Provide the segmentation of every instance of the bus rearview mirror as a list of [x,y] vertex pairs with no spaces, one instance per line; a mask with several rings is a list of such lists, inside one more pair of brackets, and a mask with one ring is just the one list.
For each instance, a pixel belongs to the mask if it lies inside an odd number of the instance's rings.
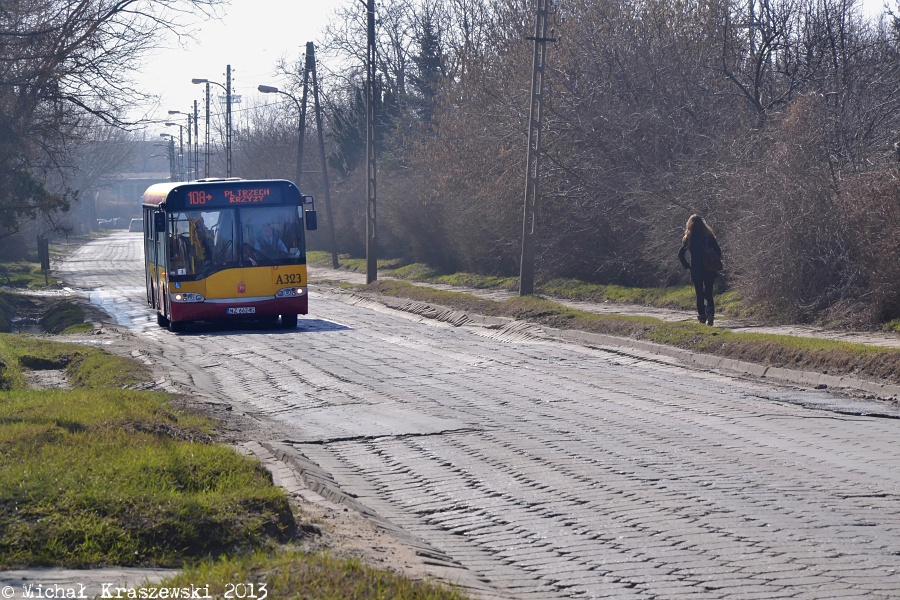
[[161,212],[155,212],[154,215],[154,230],[159,233],[164,233],[166,229],[166,220],[165,213]]
[[315,210],[309,210],[305,212],[305,217],[306,229],[312,231],[317,229],[317,214]]

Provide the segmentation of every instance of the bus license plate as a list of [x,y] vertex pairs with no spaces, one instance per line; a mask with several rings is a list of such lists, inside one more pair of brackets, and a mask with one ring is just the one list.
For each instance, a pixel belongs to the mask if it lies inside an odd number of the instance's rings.
[[233,307],[227,309],[227,314],[255,314],[255,307]]

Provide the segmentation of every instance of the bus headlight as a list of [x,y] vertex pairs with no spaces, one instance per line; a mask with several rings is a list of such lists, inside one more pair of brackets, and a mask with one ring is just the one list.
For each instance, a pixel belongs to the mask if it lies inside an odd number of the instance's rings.
[[201,302],[205,300],[203,296],[199,294],[195,293],[177,293],[172,296],[172,300],[178,302],[192,303]]
[[293,287],[291,288],[282,288],[275,293],[276,298],[300,297],[306,295],[306,288],[300,287]]

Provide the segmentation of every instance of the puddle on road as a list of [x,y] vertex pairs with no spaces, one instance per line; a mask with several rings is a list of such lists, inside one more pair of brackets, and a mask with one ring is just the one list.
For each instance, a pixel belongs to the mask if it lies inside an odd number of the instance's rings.
[[35,290],[16,288],[3,288],[24,295],[43,297],[67,297],[78,294],[77,290],[70,287],[64,287],[60,289]]
[[111,340],[101,340],[81,339],[76,340],[66,340],[67,342],[85,345],[100,346],[113,344]]
[[117,325],[124,326],[131,330],[143,331],[157,326],[154,316],[146,306],[144,299],[146,292],[145,288],[131,287],[112,290],[93,290],[88,293],[89,301],[109,315]]

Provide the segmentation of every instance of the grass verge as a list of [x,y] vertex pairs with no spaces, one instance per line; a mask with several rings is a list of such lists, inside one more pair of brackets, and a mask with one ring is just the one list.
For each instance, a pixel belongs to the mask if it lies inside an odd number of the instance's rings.
[[54,302],[39,320],[39,324],[43,331],[52,334],[82,333],[93,330],[93,326],[89,323],[84,322],[85,314],[83,309],[78,304],[68,301]]
[[58,287],[58,281],[51,277],[47,281],[39,264],[26,261],[0,261],[0,285],[16,288],[39,289],[53,288]]
[[468,294],[437,290],[396,280],[380,280],[358,288],[369,292],[441,305],[469,312],[518,319],[562,329],[581,330],[649,341],[678,347],[683,349],[773,366],[875,379],[900,384],[900,350],[813,338],[737,332],[686,322],[668,322],[649,317],[597,314],[570,308],[556,302],[535,296],[515,297],[502,302],[491,301]]
[[[103,565],[148,565],[179,566],[186,561],[267,547],[290,538],[297,527],[285,495],[271,483],[271,476],[255,461],[241,456],[229,448],[211,443],[211,421],[173,409],[166,394],[118,388],[147,380],[149,373],[141,364],[91,347],[2,333],[0,341],[4,393],[0,391],[0,568],[30,565],[92,566]],[[35,390],[28,387],[25,371],[64,368],[76,390]]]
[[25,565],[60,565],[70,567],[105,565],[146,565],[179,566],[186,560],[254,549],[290,539],[296,526],[284,492],[272,485],[270,476],[259,464],[223,446],[210,444],[204,421],[173,411],[162,394],[140,391],[103,390],[79,391],[44,390],[6,393],[0,402],[0,450],[7,466],[0,470],[0,563],[3,568]]
[[[695,308],[695,293],[692,286],[683,286],[660,288],[641,288],[610,285],[591,284],[572,279],[555,279],[537,286],[537,293],[563,299],[596,302],[608,302],[649,306],[691,311]],[[518,277],[487,276],[469,273],[443,274],[426,265],[418,263],[404,265],[401,261],[393,259],[378,262],[379,271],[397,279],[427,283],[436,283],[478,289],[491,289],[513,291],[518,290]],[[717,312],[722,315],[745,316],[739,295],[734,290],[716,294]],[[342,255],[340,259],[341,269],[357,272],[366,272],[365,259],[355,259]],[[331,268],[331,255],[320,251],[308,252],[309,264]]]
[[58,342],[15,334],[0,334],[0,390],[20,391],[29,389],[24,373],[25,370],[36,371],[44,369],[65,369],[69,381],[75,387],[92,389],[111,388],[120,388],[146,381],[150,375],[146,367],[132,360],[108,353],[99,348],[79,344]]
[[[339,257],[340,269],[347,270],[353,272],[367,272],[367,259],[363,258],[353,258],[346,254],[341,254]],[[307,251],[307,262],[324,268],[332,268],[332,256],[330,252],[320,251]],[[399,259],[382,259],[377,261],[377,266],[379,270],[390,270],[395,269],[403,265],[403,262]]]

